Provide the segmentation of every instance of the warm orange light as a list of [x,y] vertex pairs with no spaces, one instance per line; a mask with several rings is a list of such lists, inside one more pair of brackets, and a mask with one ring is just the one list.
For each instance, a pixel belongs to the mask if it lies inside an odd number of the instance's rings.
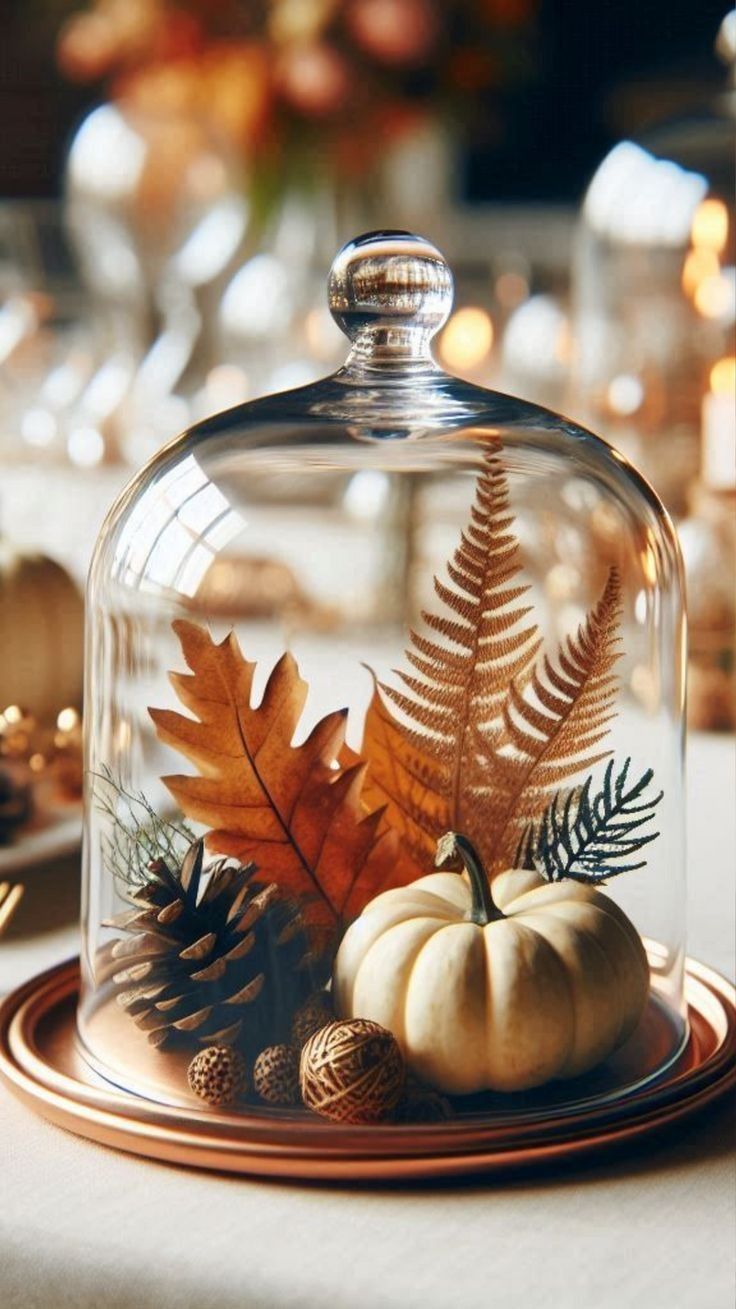
[[686,257],[682,274],[682,288],[688,296],[693,297],[701,283],[710,277],[718,276],[720,269],[718,258],[714,251],[706,249],[691,249]]
[[73,731],[79,724],[80,720],[79,715],[76,709],[72,707],[66,707],[61,710],[57,717],[57,726],[60,731],[65,732]]
[[724,249],[728,236],[728,210],[721,200],[711,198],[703,200],[696,209],[691,228],[691,240],[694,247],[718,253]]
[[490,317],[485,310],[475,307],[465,307],[457,311],[450,319],[441,338],[440,353],[444,362],[448,367],[459,370],[470,369],[478,365],[486,358],[493,344],[493,325]]
[[709,378],[711,391],[716,394],[723,395],[736,395],[736,356],[727,356],[716,362],[711,368]]
[[708,277],[701,282],[695,291],[694,300],[695,307],[703,317],[711,319],[718,319],[726,317],[731,309],[733,298],[733,288],[728,278],[721,274],[716,276]]

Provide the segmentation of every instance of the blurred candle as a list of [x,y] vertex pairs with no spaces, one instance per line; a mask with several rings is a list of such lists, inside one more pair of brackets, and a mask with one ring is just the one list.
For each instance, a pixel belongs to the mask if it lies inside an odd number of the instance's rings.
[[707,250],[719,253],[724,249],[728,238],[728,212],[724,203],[719,199],[709,198],[700,202],[695,212],[691,229],[691,242],[696,249]]
[[704,318],[732,321],[734,316],[734,306],[736,290],[736,281],[733,269],[725,269],[718,274],[706,277],[698,284],[693,298],[696,309]]
[[685,292],[691,298],[695,296],[699,286],[709,278],[718,277],[720,270],[720,264],[717,256],[713,250],[705,249],[691,249],[687,255],[684,263],[682,275],[682,285]]
[[703,481],[712,489],[733,488],[736,483],[736,357],[731,356],[723,358],[713,365],[709,376],[710,388],[704,397],[702,407],[702,467]]

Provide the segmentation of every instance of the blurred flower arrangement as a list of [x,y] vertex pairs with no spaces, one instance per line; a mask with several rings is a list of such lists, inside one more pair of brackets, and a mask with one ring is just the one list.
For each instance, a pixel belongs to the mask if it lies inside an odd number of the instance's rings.
[[70,79],[108,82],[112,97],[136,109],[200,115],[237,149],[266,210],[288,184],[307,187],[324,178],[365,179],[387,148],[440,111],[445,121],[461,123],[464,112],[472,112],[479,96],[500,95],[506,86],[526,76],[531,66],[531,36],[536,0],[316,0],[92,0],[88,7],[70,14],[60,32],[58,50],[61,69]]

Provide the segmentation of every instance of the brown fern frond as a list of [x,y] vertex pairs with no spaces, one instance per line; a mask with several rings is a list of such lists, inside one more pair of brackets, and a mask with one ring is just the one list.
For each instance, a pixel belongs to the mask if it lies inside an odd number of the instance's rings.
[[514,582],[521,569],[518,545],[513,533],[507,481],[500,457],[500,442],[487,446],[470,517],[448,567],[448,581],[435,578],[435,591],[444,609],[421,615],[428,630],[442,638],[444,644],[412,631],[406,655],[416,674],[398,673],[404,689],[377,684],[366,720],[362,754],[369,764],[363,795],[371,806],[385,806],[386,822],[398,831],[414,855],[432,861],[437,838],[448,829],[469,830],[478,807],[474,798],[485,786],[488,764],[503,733],[502,711],[510,682],[524,686],[540,646],[537,626],[529,620],[530,606],[521,603],[529,587]]
[[512,865],[523,827],[538,816],[561,783],[584,768],[588,769],[611,752],[596,749],[606,737],[618,680],[612,670],[620,655],[616,649],[621,608],[621,588],[618,570],[612,567],[601,597],[574,637],[568,637],[558,652],[555,665],[545,656],[524,687],[513,681],[502,710],[503,732],[489,764],[484,794],[482,830],[474,835],[491,871]]

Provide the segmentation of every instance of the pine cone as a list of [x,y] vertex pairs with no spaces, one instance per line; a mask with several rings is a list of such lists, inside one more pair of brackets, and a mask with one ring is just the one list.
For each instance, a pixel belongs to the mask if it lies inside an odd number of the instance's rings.
[[240,1053],[228,1046],[212,1046],[199,1052],[192,1060],[188,1069],[188,1082],[193,1092],[213,1106],[222,1106],[232,1104],[245,1089],[247,1084],[247,1070],[245,1061]]
[[299,1081],[299,1052],[292,1046],[281,1044],[268,1047],[260,1053],[255,1063],[253,1073],[253,1082],[256,1093],[264,1100],[274,1105],[289,1106],[297,1104],[300,1100]]
[[270,1043],[288,1039],[294,1011],[316,984],[309,949],[298,911],[278,897],[277,886],[257,883],[254,866],[235,866],[222,859],[203,870],[203,842],[193,842],[178,869],[173,872],[161,858],[149,864],[150,880],[131,894],[133,909],[105,923],[129,933],[112,944],[110,968],[121,1005],[157,1048],[171,1049],[234,1043],[251,1057]]

